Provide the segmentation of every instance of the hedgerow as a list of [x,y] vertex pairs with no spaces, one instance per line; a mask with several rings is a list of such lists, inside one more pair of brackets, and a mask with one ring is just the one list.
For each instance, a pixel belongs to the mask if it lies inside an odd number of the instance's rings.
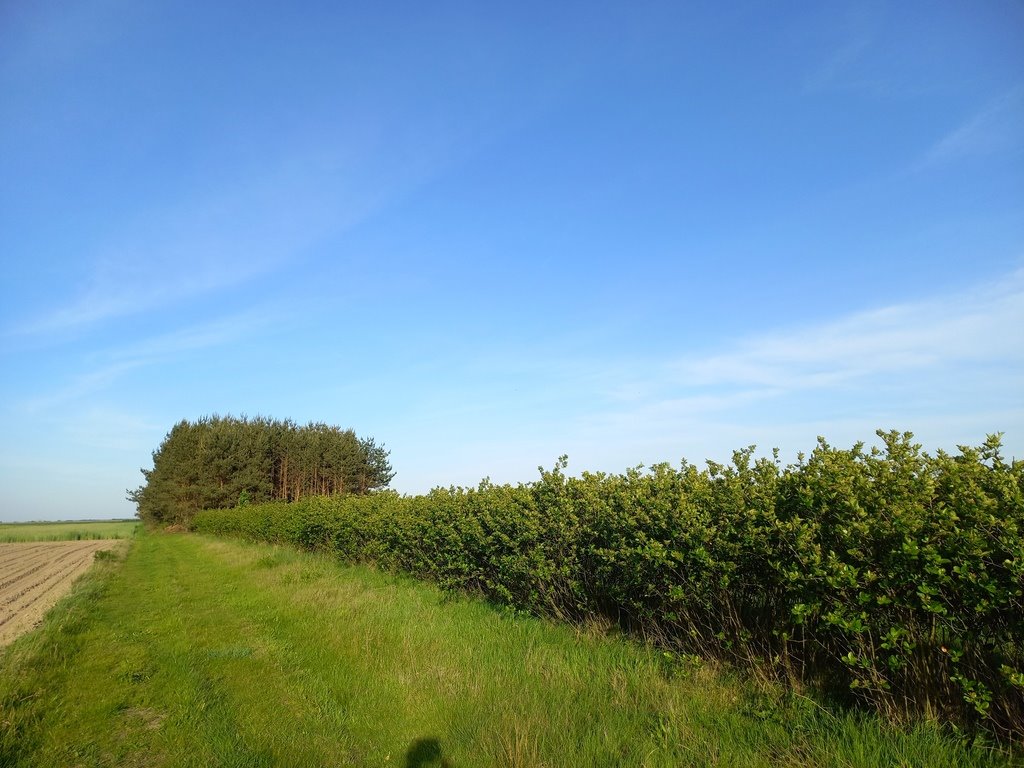
[[958,455],[924,453],[909,433],[879,432],[881,448],[836,449],[821,439],[812,454],[785,468],[775,459],[754,458],[753,447],[736,452],[730,465],[659,465],[618,474],[588,473],[569,478],[564,457],[534,483],[439,489],[415,498],[384,492],[362,497],[319,498],[202,512],[194,519],[195,530],[332,551],[347,561],[372,561],[384,568],[434,580],[446,588],[471,590],[518,609],[574,621],[604,617],[682,653],[699,653],[753,664],[790,680],[845,690],[895,719],[926,717],[992,733],[1015,742],[1024,736],[1024,461],[1004,462],[995,435],[978,448],[961,447]]

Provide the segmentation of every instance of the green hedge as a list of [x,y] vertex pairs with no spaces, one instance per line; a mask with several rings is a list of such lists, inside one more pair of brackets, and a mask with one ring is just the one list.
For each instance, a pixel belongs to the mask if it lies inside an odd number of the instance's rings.
[[365,497],[320,498],[199,513],[195,530],[332,551],[349,561],[372,561],[385,568],[431,579],[445,587],[474,590],[515,608],[571,620],[605,617],[678,650],[753,662],[795,679],[849,690],[894,718],[928,716],[965,725],[982,725],[1001,736],[1024,736],[1024,461],[1004,462],[997,437],[955,455],[923,453],[909,433],[879,432],[883,448],[838,450],[821,440],[810,456],[783,468],[777,460],[753,459],[752,448],[736,452],[730,466],[659,465],[618,475],[585,473],[577,478],[565,476],[565,458],[531,484],[441,489],[413,498],[385,492]]

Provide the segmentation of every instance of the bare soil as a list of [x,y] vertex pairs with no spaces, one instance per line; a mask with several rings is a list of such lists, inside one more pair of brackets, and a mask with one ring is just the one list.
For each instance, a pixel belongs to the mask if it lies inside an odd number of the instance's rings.
[[119,542],[111,540],[87,541],[0,543],[0,647],[7,645],[17,637],[38,625],[46,613],[71,587],[76,578],[86,571],[93,562],[96,551],[113,549]]

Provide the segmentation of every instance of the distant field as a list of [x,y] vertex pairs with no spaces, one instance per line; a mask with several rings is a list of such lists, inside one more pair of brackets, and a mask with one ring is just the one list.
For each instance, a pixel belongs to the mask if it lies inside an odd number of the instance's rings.
[[62,541],[116,539],[130,538],[135,532],[139,524],[138,520],[116,520],[114,521],[79,521],[28,523],[0,523],[0,543],[6,543],[36,541]]

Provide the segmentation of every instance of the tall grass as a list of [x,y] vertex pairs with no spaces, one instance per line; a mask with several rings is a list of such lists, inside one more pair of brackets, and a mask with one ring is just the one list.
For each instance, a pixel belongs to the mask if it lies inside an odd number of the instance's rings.
[[803,698],[759,692],[714,669],[626,641],[607,626],[572,627],[541,620],[363,566],[343,567],[330,557],[283,548],[182,535],[143,534],[124,562],[104,563],[49,618],[40,632],[21,639],[0,656],[0,765],[295,766],[610,766],[995,766],[1007,763],[998,754],[952,742],[929,726],[901,732],[872,717],[827,714]]

